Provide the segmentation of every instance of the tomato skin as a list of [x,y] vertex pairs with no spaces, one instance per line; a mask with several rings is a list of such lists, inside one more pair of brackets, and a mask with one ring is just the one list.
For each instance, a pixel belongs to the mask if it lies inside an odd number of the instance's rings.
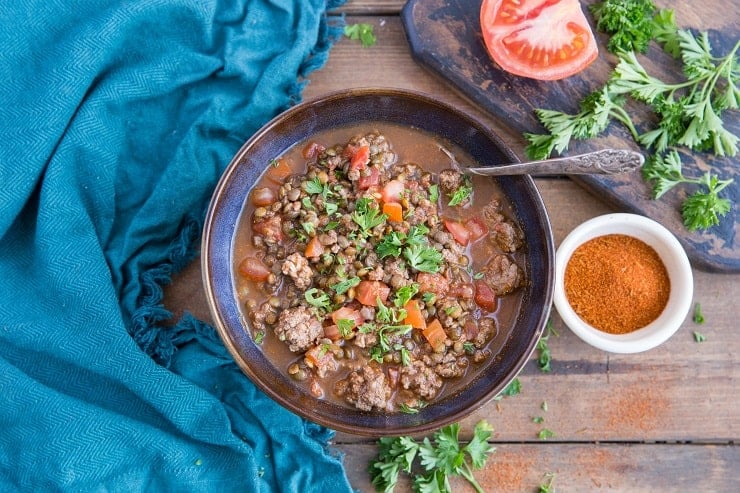
[[495,312],[498,304],[494,291],[488,284],[481,280],[476,280],[474,284],[475,286],[475,302],[479,307],[488,312]]
[[442,274],[421,272],[417,274],[416,281],[419,285],[419,291],[422,293],[432,293],[439,296],[444,296],[448,293],[449,287],[449,282]]
[[390,293],[390,287],[380,281],[361,281],[355,289],[355,299],[364,305],[371,306],[377,306],[377,298],[379,297],[384,304],[387,300]]
[[343,306],[338,309],[332,313],[331,318],[336,325],[340,319],[351,320],[355,323],[354,327],[358,327],[364,323],[364,319],[359,310],[354,309],[346,306]]
[[444,226],[458,243],[464,246],[468,244],[470,237],[470,231],[466,227],[466,226],[459,222],[447,219],[443,219]]
[[578,0],[483,0],[480,13],[481,27],[484,41],[490,56],[501,68],[513,74],[540,80],[559,80],[580,72],[598,57],[598,49],[594,35]]
[[369,146],[361,146],[354,151],[351,157],[350,164],[350,169],[358,169],[362,170],[366,168],[370,158],[370,151]]
[[480,217],[476,216],[469,219],[465,222],[465,226],[470,234],[470,241],[474,242],[483,237],[489,233],[488,227]]
[[389,180],[383,187],[381,193],[383,202],[387,203],[396,202],[400,202],[405,189],[405,185],[401,182],[397,180]]
[[325,150],[325,146],[322,145],[314,141],[310,141],[304,148],[301,153],[304,159],[312,159]]
[[380,170],[375,166],[371,166],[367,169],[371,172],[367,175],[361,174],[358,180],[357,185],[360,190],[366,190],[374,186],[379,185],[380,179]]
[[238,270],[240,275],[252,281],[260,282],[267,280],[270,274],[270,271],[266,265],[259,259],[255,257],[246,257],[239,263]]

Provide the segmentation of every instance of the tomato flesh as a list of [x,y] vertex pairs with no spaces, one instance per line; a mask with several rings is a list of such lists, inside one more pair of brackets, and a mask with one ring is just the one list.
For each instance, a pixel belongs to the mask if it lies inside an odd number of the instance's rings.
[[387,302],[388,297],[390,293],[390,287],[380,281],[361,281],[356,288],[356,300],[364,305],[371,306],[377,306],[377,299],[379,298],[383,303]]
[[516,75],[543,80],[559,80],[578,73],[596,59],[598,52],[595,38],[578,0],[483,0],[480,15],[482,32],[486,47],[493,60],[505,70]]

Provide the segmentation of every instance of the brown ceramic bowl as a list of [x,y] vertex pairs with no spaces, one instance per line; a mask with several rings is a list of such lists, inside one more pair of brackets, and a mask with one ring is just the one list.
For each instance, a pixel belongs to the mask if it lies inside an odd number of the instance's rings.
[[235,290],[233,255],[235,230],[249,193],[271,160],[317,132],[360,122],[385,122],[411,126],[459,145],[479,163],[485,165],[517,161],[516,156],[485,126],[454,108],[421,94],[396,90],[366,89],[341,92],[297,105],[269,122],[242,146],[225,171],[213,195],[204,229],[202,247],[202,269],[206,294],[216,327],[224,343],[244,373],[263,391],[277,402],[298,415],[332,429],[367,436],[399,435],[428,432],[462,419],[493,398],[513,380],[533,352],[549,315],[554,285],[554,246],[549,220],[540,195],[530,176],[497,177],[497,184],[514,206],[516,217],[526,236],[527,264],[525,268],[528,279],[514,327],[489,362],[484,363],[478,376],[457,392],[433,402],[416,414],[368,412],[354,409],[314,397],[297,385],[282,371],[271,363],[252,339]]

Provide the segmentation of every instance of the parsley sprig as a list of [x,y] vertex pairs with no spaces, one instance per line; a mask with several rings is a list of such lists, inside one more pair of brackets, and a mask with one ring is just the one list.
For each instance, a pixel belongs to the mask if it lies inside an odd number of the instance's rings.
[[371,230],[377,226],[384,223],[387,218],[385,214],[381,213],[376,202],[368,197],[362,197],[356,203],[355,210],[351,216],[352,220],[360,227],[361,233],[365,238],[371,235]]
[[344,28],[344,33],[347,38],[354,40],[360,40],[362,46],[366,48],[375,45],[376,41],[376,38],[373,31],[374,27],[372,24],[364,23],[355,23],[357,24],[346,25]]
[[[420,443],[410,437],[384,437],[379,440],[379,455],[370,465],[372,483],[378,492],[393,493],[401,471],[412,476],[415,491],[422,493],[451,492],[449,476],[462,476],[480,493],[484,491],[473,475],[473,470],[483,468],[489,455],[496,449],[487,442],[494,430],[484,419],[476,424],[471,441],[464,445],[459,442],[459,424],[453,424],[442,428],[434,433],[432,441],[427,437]],[[417,457],[424,472],[416,475],[412,470]]]
[[730,200],[719,196],[721,191],[734,181],[732,179],[724,180],[719,179],[709,171],[697,178],[685,177],[682,173],[682,163],[678,152],[673,150],[663,156],[656,155],[647,160],[642,170],[643,176],[653,184],[653,195],[656,200],[680,183],[698,185],[707,191],[695,191],[684,200],[681,208],[684,224],[688,230],[706,229],[720,223],[720,217],[728,213],[731,207]]
[[[722,119],[723,112],[737,110],[740,106],[740,90],[736,82],[740,68],[737,57],[740,40],[725,56],[713,56],[708,34],[704,31],[695,35],[690,31],[677,29],[672,11],[662,10],[651,17],[650,36],[662,44],[666,51],[681,58],[685,81],[671,84],[649,74],[639,61],[634,51],[624,51],[625,45],[618,52],[618,63],[605,86],[586,97],[580,104],[580,111],[574,114],[544,109],[534,110],[548,134],[524,134],[529,143],[525,151],[532,159],[546,159],[552,152],[563,153],[572,140],[593,138],[602,133],[612,120],[621,121],[639,144],[655,152],[653,159],[648,159],[644,173],[647,179],[654,182],[654,199],[658,198],[677,183],[695,184],[701,186],[680,206],[684,223],[689,230],[705,229],[719,223],[719,218],[729,212],[730,202],[717,196],[732,180],[721,180],[708,173],[698,179],[687,179],[674,173],[676,149],[682,147],[695,151],[710,151],[719,157],[736,156],[739,138],[726,128]],[[638,132],[629,114],[624,108],[628,97],[645,104],[655,113],[658,122],[656,126],[642,133]],[[598,15],[607,16],[608,10],[600,10]],[[629,30],[629,25],[622,24],[621,30]],[[634,0],[625,3],[644,3]],[[607,8],[604,4],[596,9]],[[608,23],[603,16],[602,23]]]

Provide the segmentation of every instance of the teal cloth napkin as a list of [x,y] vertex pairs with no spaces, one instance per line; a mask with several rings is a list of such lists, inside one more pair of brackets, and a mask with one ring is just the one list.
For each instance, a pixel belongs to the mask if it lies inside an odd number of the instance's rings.
[[203,214],[218,177],[241,144],[267,120],[300,99],[306,75],[323,64],[344,20],[325,13],[341,0],[214,0],[88,1],[17,0],[0,3],[0,361],[0,491],[240,491],[245,492],[350,491],[342,463],[328,444],[333,432],[293,415],[259,392],[237,368],[211,327],[188,316],[177,322],[162,304],[162,286],[196,255]]

